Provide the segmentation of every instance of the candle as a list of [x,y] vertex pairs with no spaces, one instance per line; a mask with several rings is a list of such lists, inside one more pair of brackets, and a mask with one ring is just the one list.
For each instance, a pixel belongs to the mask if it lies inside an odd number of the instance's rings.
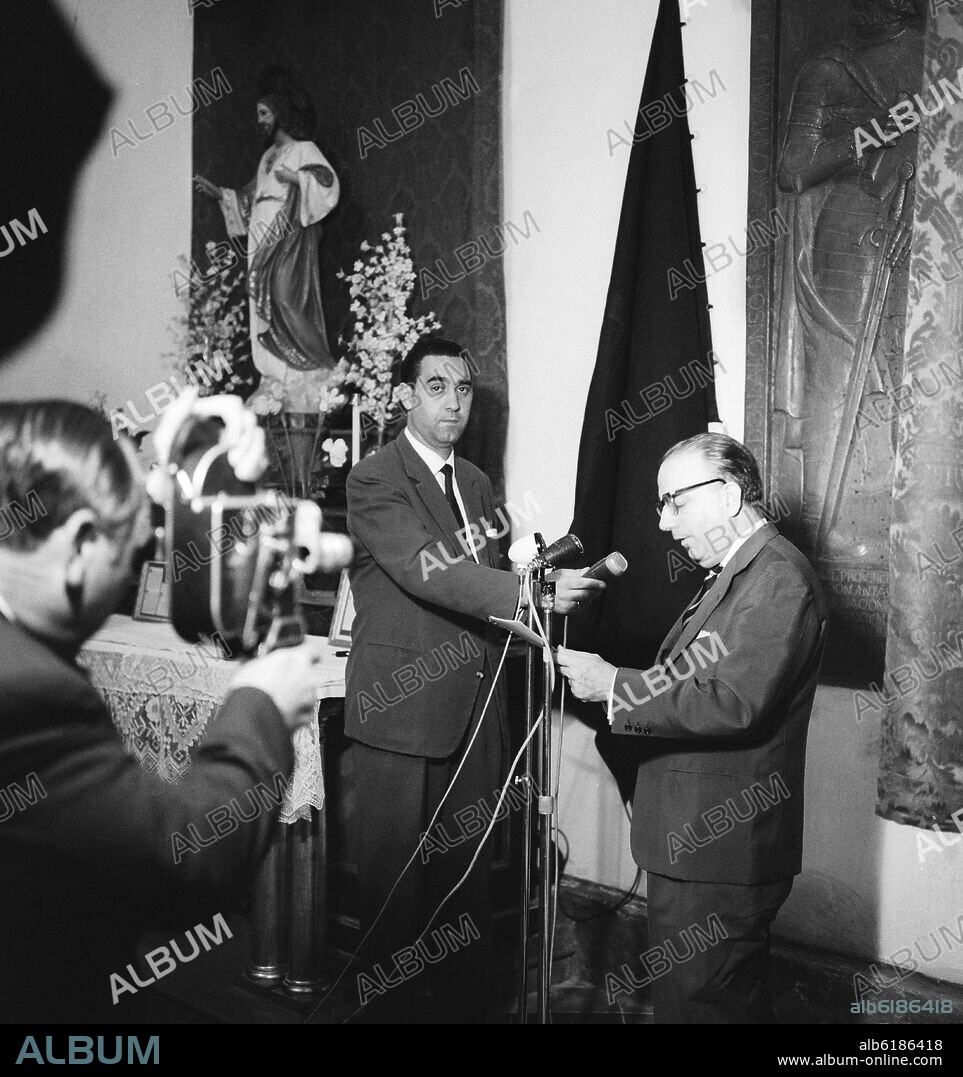
[[357,394],[352,398],[352,466],[358,463],[360,457],[361,445],[360,422],[360,413],[359,398]]

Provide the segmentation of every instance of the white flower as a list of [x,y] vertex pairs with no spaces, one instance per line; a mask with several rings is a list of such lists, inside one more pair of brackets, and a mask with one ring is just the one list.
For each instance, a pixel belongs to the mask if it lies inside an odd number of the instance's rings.
[[348,447],[345,441],[339,438],[333,442],[331,438],[327,438],[322,444],[323,451],[328,454],[332,466],[336,468],[342,467],[347,459],[348,451]]

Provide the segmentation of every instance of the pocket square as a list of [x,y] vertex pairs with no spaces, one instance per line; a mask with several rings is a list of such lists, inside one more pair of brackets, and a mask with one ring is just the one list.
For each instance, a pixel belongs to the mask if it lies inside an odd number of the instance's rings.
[[704,629],[699,632],[695,638],[698,639],[705,638],[710,636],[710,632]]
[[485,531],[486,538],[498,538],[499,534],[498,529],[494,528],[490,528]]

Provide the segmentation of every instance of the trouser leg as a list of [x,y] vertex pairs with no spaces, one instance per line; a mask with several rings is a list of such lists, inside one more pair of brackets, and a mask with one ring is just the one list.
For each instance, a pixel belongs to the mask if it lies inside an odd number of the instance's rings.
[[750,885],[709,883],[678,880],[650,873],[648,877],[649,948],[645,974],[650,977],[654,1020],[658,1023],[774,1023],[769,981],[770,924],[791,890],[792,878],[773,883]]

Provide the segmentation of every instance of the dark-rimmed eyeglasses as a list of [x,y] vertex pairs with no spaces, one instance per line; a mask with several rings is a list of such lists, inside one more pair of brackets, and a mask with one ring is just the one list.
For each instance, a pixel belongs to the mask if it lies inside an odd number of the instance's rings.
[[656,506],[657,514],[660,518],[665,508],[670,508],[673,514],[677,513],[679,508],[676,498],[682,494],[707,485],[715,483],[725,483],[730,480],[719,478],[715,478],[707,480],[666,493],[658,500]]

